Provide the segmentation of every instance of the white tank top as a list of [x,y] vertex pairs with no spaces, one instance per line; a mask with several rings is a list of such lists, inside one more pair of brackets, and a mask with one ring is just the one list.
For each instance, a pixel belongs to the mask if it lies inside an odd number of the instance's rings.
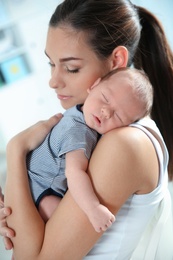
[[[157,188],[150,193],[146,194],[138,195],[134,194],[129,198],[119,211],[116,216],[116,220],[112,226],[107,230],[89,253],[84,259],[87,260],[129,260],[131,259],[136,260],[140,260],[144,259],[144,252],[139,258],[135,256],[132,258],[133,253],[143,235],[144,231],[153,220],[158,219],[158,215],[162,215],[160,211],[161,204],[164,198],[169,198],[168,183],[167,165],[168,163],[168,153],[162,137],[158,129],[153,121],[149,118],[145,118],[135,123],[130,126],[141,129],[149,137],[153,144],[157,153],[160,166],[160,173],[159,182]],[[150,228],[149,232],[153,233],[153,229]],[[149,240],[145,245],[145,247],[148,247]],[[149,258],[146,260],[152,260],[156,258]],[[142,250],[146,251],[148,249],[145,248]],[[171,208],[171,202],[168,207]],[[151,233],[147,235],[150,237]],[[154,225],[159,221],[157,220]]]

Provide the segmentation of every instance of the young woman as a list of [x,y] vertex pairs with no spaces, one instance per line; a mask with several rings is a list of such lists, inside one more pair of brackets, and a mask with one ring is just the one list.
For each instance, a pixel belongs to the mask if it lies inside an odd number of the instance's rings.
[[[65,195],[50,220],[44,224],[34,205],[29,188],[25,161],[27,153],[39,145],[47,134],[59,120],[56,116],[47,121],[39,123],[16,136],[9,143],[7,149],[7,160],[8,168],[5,198],[5,206],[12,208],[12,214],[5,220],[11,209],[7,208],[0,210],[1,227],[0,231],[1,235],[10,237],[14,247],[14,255],[17,260],[24,259],[93,259],[135,259],[139,241],[143,252],[140,259],[155,259],[163,253],[163,258],[167,254],[167,259],[172,259],[172,245],[162,243],[160,239],[164,235],[168,216],[164,214],[171,212],[169,193],[167,189],[168,178],[167,173],[168,153],[161,135],[157,127],[151,119],[145,119],[128,127],[113,130],[103,136],[98,143],[93,153],[89,164],[88,171],[95,191],[100,201],[117,217],[111,228],[104,233],[96,233],[83,212],[75,203],[69,191]],[[142,68],[147,73],[154,88],[154,102],[152,112],[152,116],[161,131],[167,145],[170,157],[169,164],[169,176],[172,180],[173,153],[172,155],[173,141],[172,129],[173,119],[173,112],[171,108],[173,101],[173,57],[160,24],[154,16],[143,8],[135,6],[128,0],[90,0],[67,0],[58,6],[50,21],[46,46],[46,53],[50,60],[51,70],[50,86],[54,89],[62,105],[66,109],[78,103],[83,103],[87,95],[87,89],[99,77],[103,76],[113,69],[133,65],[137,68]],[[15,232],[14,238],[12,230],[6,227],[7,223]],[[10,241],[6,239],[7,247],[11,247]],[[146,239],[146,234],[154,239]]]

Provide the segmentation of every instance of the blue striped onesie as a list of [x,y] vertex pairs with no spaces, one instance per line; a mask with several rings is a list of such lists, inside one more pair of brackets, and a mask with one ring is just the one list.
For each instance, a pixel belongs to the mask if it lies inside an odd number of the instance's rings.
[[47,136],[40,146],[28,154],[27,159],[27,166],[29,178],[30,186],[33,198],[37,207],[41,199],[46,195],[56,195],[60,197],[63,197],[67,189],[67,182],[65,174],[65,156],[68,152],[79,149],[83,149],[87,158],[89,159],[93,150],[94,149],[100,135],[94,130],[88,127],[85,122],[83,114],[81,110],[81,105],[78,105],[69,109],[65,112],[63,117],[60,121],[51,131]]

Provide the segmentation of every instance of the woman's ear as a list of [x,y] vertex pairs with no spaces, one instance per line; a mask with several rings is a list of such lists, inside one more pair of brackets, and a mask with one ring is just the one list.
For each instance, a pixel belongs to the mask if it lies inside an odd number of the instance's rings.
[[102,78],[98,78],[91,87],[87,89],[87,92],[90,93],[93,88],[100,83],[101,79]]
[[117,46],[119,47],[116,47],[112,53],[111,57],[112,61],[111,59],[112,63],[112,69],[114,69],[122,67],[126,67],[128,62],[128,51],[126,47],[122,46]]

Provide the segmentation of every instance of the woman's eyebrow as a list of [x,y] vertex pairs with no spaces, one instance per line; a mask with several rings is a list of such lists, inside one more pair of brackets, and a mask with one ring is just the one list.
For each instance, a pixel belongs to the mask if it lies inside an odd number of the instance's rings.
[[61,58],[60,61],[60,62],[64,62],[74,60],[83,60],[81,58],[69,57],[65,58]]
[[[62,58],[61,57],[60,62],[64,62],[74,60],[83,60],[80,58],[72,57],[68,57],[66,58]],[[50,60],[50,58],[46,51],[45,50],[45,54]]]

